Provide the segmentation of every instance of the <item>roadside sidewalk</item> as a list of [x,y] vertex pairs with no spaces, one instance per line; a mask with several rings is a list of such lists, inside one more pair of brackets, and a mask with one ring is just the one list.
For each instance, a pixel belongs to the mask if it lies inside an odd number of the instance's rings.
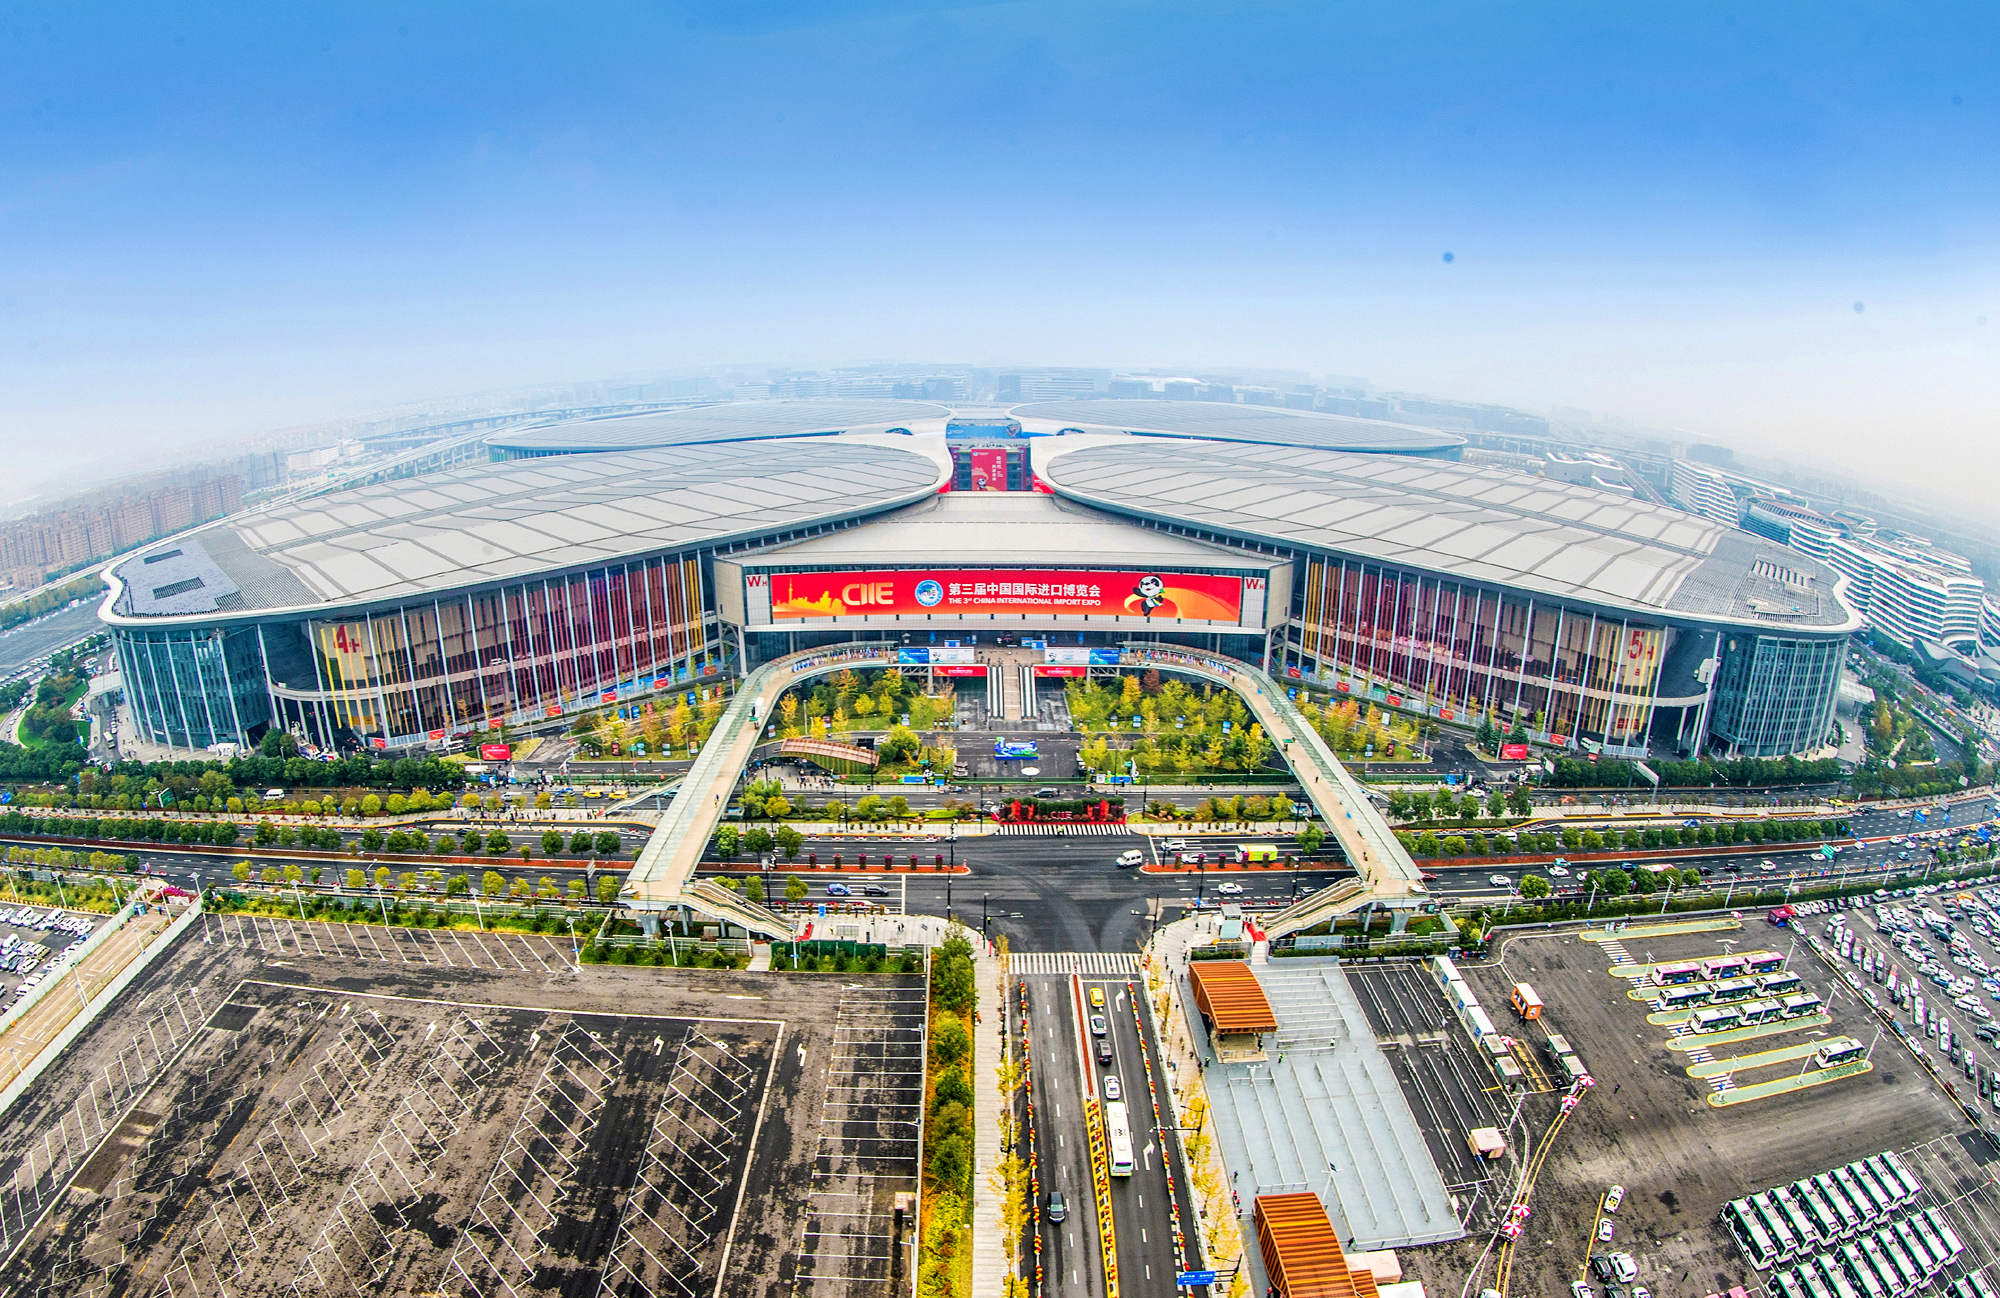
[[972,1298],[1001,1298],[1005,1289],[1006,1264],[1003,1240],[1002,1195],[989,1182],[1003,1155],[1000,1128],[1004,1113],[1004,1098],[996,1076],[1004,1055],[1000,1029],[1006,1015],[1006,961],[997,955],[981,955],[974,958],[978,1013],[974,1027],[975,1163],[973,1179]]

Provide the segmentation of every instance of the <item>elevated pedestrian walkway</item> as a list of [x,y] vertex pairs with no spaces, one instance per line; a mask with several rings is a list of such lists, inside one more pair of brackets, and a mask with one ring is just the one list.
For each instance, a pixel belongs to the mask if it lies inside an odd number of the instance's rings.
[[1438,905],[1421,880],[1421,872],[1360,785],[1332,753],[1322,737],[1285,694],[1286,690],[1259,669],[1238,661],[1183,648],[1129,643],[1121,654],[1120,666],[1156,667],[1220,682],[1241,696],[1296,775],[1301,788],[1356,871],[1359,879],[1341,881],[1291,906],[1267,927],[1268,936],[1279,937],[1362,909],[1379,908],[1392,912],[1392,932],[1402,932],[1413,915],[1434,912]]
[[873,643],[825,647],[776,659],[756,669],[744,680],[678,787],[678,792],[635,861],[619,900],[631,910],[654,915],[681,908],[745,928],[753,936],[789,938],[795,929],[790,920],[719,885],[693,878],[704,851],[722,820],[732,791],[760,740],[765,717],[780,694],[794,683],[859,666],[879,666],[894,662],[895,646]]

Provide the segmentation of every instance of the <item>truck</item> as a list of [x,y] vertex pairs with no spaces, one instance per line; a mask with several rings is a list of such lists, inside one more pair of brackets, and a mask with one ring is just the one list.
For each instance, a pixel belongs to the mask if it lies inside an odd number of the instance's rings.
[[1775,927],[1787,927],[1797,914],[1796,909],[1787,904],[1776,907],[1767,913],[1767,921]]
[[1247,843],[1238,845],[1234,858],[1236,863],[1243,864],[1258,862],[1273,862],[1280,859],[1280,849],[1273,844]]

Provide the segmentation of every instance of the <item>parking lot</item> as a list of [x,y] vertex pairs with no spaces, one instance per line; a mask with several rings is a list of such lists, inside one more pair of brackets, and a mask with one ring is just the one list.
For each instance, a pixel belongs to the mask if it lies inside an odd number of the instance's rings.
[[19,998],[62,969],[71,957],[72,949],[111,917],[104,915],[47,906],[0,905],[0,1011],[12,1006]]
[[[460,1292],[760,1295],[797,1292],[828,1247],[801,1248],[833,1171],[894,1192],[870,1135],[895,1136],[889,1117],[840,1105],[824,1083],[856,1065],[850,1020],[876,998],[922,997],[920,978],[825,978],[573,965],[566,939],[464,932],[444,945],[410,946],[400,930],[216,916],[192,926],[56,1059],[0,1121],[0,1288],[58,1295],[127,1290],[212,1294],[288,1293],[293,1285],[378,1292]],[[886,1264],[887,1211],[867,1203],[842,1209],[858,1227],[845,1251],[859,1263]],[[921,1060],[920,1036],[904,1052]]]
[[[1791,930],[1771,928],[1760,916],[1699,932],[1634,924],[1610,940],[1584,941],[1574,930],[1510,937],[1495,960],[1460,967],[1483,1004],[1505,1007],[1515,980],[1535,986],[1553,1023],[1597,1082],[1551,1138],[1528,1199],[1532,1212],[1514,1253],[1513,1291],[1566,1294],[1594,1250],[1628,1250],[1638,1263],[1638,1281],[1656,1294],[1703,1294],[1763,1284],[1719,1222],[1719,1212],[1729,1200],[1875,1153],[1956,1139],[1969,1129],[1962,1114],[1888,1030],[1881,1031],[1866,1073],[1716,1108],[1712,1096],[1815,1070],[1812,1051],[1775,1063],[1756,1057],[1849,1034],[1873,1044],[1878,1025],[1866,1003]],[[1613,967],[1686,961],[1751,950],[1776,950],[1826,1008],[1824,1019],[1805,1026],[1767,1025],[1769,1034],[1705,1043],[1691,1042],[1684,1023],[1654,1021],[1663,1011],[1635,995],[1639,979],[1611,976]],[[1405,1265],[1428,1283],[1456,1292],[1490,1240],[1477,1234],[1462,1243],[1413,1254]],[[1556,1120],[1558,1093],[1528,1095],[1514,1144],[1538,1145]],[[1614,1184],[1626,1189],[1610,1245],[1593,1242],[1603,1195]],[[1962,1151],[1968,1161],[1988,1158],[1980,1141]],[[1495,1172],[1510,1181],[1520,1170],[1510,1162]],[[1534,1036],[1516,1024],[1505,1032]]]

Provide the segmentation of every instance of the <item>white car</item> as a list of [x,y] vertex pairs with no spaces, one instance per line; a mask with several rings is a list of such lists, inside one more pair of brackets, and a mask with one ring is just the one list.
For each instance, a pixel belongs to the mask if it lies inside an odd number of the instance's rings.
[[1120,1080],[1117,1076],[1107,1074],[1102,1080],[1102,1087],[1105,1099],[1109,1101],[1119,1101],[1122,1097],[1122,1088]]
[[1506,888],[1512,888],[1512,881],[1508,876],[1500,874],[1489,875],[1489,882],[1492,886]]
[[1550,876],[1558,878],[1565,878],[1570,877],[1571,871],[1566,867],[1559,865],[1552,865],[1547,868],[1547,872]]
[[1625,1192],[1623,1185],[1614,1185],[1606,1193],[1603,1203],[1604,1211],[1608,1213],[1613,1213],[1617,1212],[1622,1203]]
[[1217,885],[1216,891],[1223,895],[1241,895],[1244,890],[1242,885],[1233,881],[1226,881]]

